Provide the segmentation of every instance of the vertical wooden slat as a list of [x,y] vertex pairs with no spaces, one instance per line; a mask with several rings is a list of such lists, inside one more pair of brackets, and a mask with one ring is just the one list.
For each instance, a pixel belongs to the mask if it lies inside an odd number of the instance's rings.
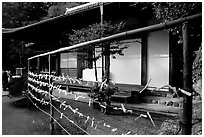
[[58,77],[60,74],[60,53],[57,53],[56,56],[56,60],[55,64],[56,74]]
[[38,57],[37,60],[37,73],[41,72],[40,71],[40,57]]
[[[29,94],[27,92],[27,104],[29,111],[30,109],[30,105]],[[26,73],[29,73],[30,69],[30,60],[28,60],[28,69],[27,67],[28,72]],[[27,84],[27,89],[29,93],[29,86]],[[27,74],[28,79],[29,78],[29,74]],[[28,83],[29,85],[29,80]]]
[[95,75],[96,81],[98,81],[97,70],[96,62],[96,58],[95,47],[94,48],[93,52],[94,58],[94,63]]
[[[52,117],[51,116],[50,119],[50,130],[52,136],[54,133],[54,120],[55,119],[51,118],[54,117],[54,110],[52,105],[50,105],[50,114]],[[51,85],[51,55],[49,53],[48,57],[48,61],[49,71],[49,85]],[[52,91],[49,87],[49,94],[50,104],[53,104],[52,97],[51,98],[52,92]]]
[[[101,47],[102,47],[102,78],[104,77],[104,56],[103,53],[104,53],[104,46],[103,46],[103,43],[101,43]],[[105,12],[103,11],[103,3],[101,3],[101,5],[100,5],[100,13],[101,13],[101,31],[103,27],[103,12]],[[101,36],[101,37],[103,37]],[[102,35],[102,34],[101,34]]]

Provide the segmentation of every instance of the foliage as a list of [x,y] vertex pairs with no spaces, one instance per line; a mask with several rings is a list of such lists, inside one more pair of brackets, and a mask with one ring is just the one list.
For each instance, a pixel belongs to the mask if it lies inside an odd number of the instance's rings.
[[[199,13],[202,13],[202,3],[200,2],[156,2],[152,4],[154,5],[155,12],[157,19],[161,20],[161,22],[163,22],[175,20],[181,18]],[[195,83],[202,78],[202,50],[201,46],[202,48],[201,42],[202,44],[202,36],[201,38],[202,32],[202,22],[200,21],[195,21],[191,23],[190,22],[189,33],[189,41],[193,41],[191,44],[193,45],[192,48],[193,51],[198,50],[196,53],[196,56],[193,65],[193,82]],[[176,35],[180,38],[178,42],[179,43],[181,44],[183,42],[182,39],[182,34],[181,27],[177,26],[179,27],[172,28],[168,30],[170,32],[175,35]],[[198,49],[199,47],[199,51]]]
[[66,9],[65,5],[54,5],[50,7],[48,11],[48,16],[52,18],[53,17],[60,16],[58,15],[63,15],[65,13]]
[[201,13],[202,11],[202,3],[200,2],[157,2],[153,3],[153,5],[155,10],[156,16],[159,19],[163,22],[175,20],[180,18],[184,17],[198,13]]
[[50,5],[42,2],[3,2],[2,5],[2,26],[6,28],[20,27],[23,26],[30,24],[31,24],[40,20],[45,16],[47,15],[47,11]]
[[[155,12],[156,18],[162,22],[165,22],[175,20],[181,18],[182,18],[199,13],[202,13],[202,3],[200,2],[155,2],[153,3],[152,3]],[[192,37],[192,39],[197,39],[198,43],[201,43],[201,37],[202,31],[201,33],[202,27],[201,22],[192,22],[190,26],[190,37]],[[180,37],[179,43],[182,43],[182,36],[181,27],[179,26],[166,30]],[[196,46],[199,47],[199,44]]]
[[[124,23],[122,22],[118,24],[112,25],[111,22],[107,22],[105,21],[102,27],[100,23],[96,23],[88,26],[79,30],[73,30],[73,34],[69,34],[68,37],[70,42],[68,43],[71,45],[77,44],[80,43],[97,39],[104,37],[106,37],[112,35],[121,31],[124,27]],[[128,47],[126,46],[120,46],[120,42],[114,42],[114,46],[111,46],[110,49],[110,54],[116,54],[123,55],[122,50]],[[106,42],[99,44],[95,47],[100,47],[103,45],[107,45],[111,43],[109,42]],[[91,46],[84,48],[87,49],[93,48],[92,46],[90,47]],[[86,51],[83,47],[82,51]],[[102,54],[106,54],[105,50]],[[102,55],[99,55],[96,59],[100,57]]]
[[[5,28],[13,28],[25,26],[31,24],[38,22],[42,20],[48,19],[59,15],[64,14],[64,10],[62,13],[61,8],[62,7],[64,7],[64,9],[69,8],[83,4],[83,2],[2,2],[2,27]],[[24,47],[26,43],[23,41],[14,40],[6,37],[3,37],[2,43],[3,42],[2,47],[4,52],[2,54],[3,60],[2,58],[3,67],[12,70],[17,67],[22,67],[28,66],[26,62],[28,57],[41,53],[38,51],[34,50],[30,48],[24,48]]]
[[48,17],[46,18],[50,18],[65,14],[67,8],[70,8],[81,5],[82,4],[84,4],[84,2],[54,2],[53,1],[52,6],[49,7],[48,12]]
[[179,120],[176,120],[168,119],[163,122],[162,123],[159,130],[157,132],[158,135],[181,135],[181,129],[182,131],[180,124],[179,125]]
[[200,79],[201,81],[202,77],[202,46],[200,46],[199,50],[195,52],[196,56],[196,57],[193,63],[193,81],[196,82]]
[[5,28],[9,28],[20,27],[38,22],[38,21],[50,18],[64,14],[66,10],[66,8],[69,8],[74,7],[85,3],[83,2],[3,2],[2,5],[2,26]]
[[3,37],[2,44],[2,50],[5,52],[2,52],[2,66],[6,69],[13,71],[15,71],[15,68],[18,67],[23,67],[27,66],[27,58],[36,54],[40,52],[36,50],[34,50],[30,48],[29,47],[25,48],[25,42],[23,41],[14,40]]
[[102,37],[110,36],[111,35],[120,31],[120,28],[121,30],[124,24],[122,22],[119,24],[112,25],[110,22],[106,22],[106,20],[101,27],[101,25],[100,23],[96,23],[88,26],[79,30],[73,30],[73,34],[70,34],[69,37],[70,43],[71,45],[84,42],[87,41],[98,39]]
[[[102,81],[102,85],[98,85],[100,84],[98,83],[94,83],[96,84],[92,87],[91,92],[90,94],[89,92],[89,96],[95,101],[99,102],[104,105],[108,108],[110,104],[111,106],[111,95],[112,95],[116,92],[118,92],[118,87],[116,87],[113,83],[109,82],[107,82],[107,79],[104,79],[103,83]],[[102,86],[102,89],[101,87]]]
[[9,94],[14,97],[22,95],[22,91],[25,91],[27,88],[27,73],[24,73],[21,78],[19,78],[12,80],[10,84],[9,85]]

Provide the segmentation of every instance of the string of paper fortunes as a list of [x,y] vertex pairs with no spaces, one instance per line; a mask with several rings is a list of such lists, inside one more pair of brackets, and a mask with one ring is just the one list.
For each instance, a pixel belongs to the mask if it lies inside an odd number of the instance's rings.
[[32,101],[32,98],[31,100],[28,96],[28,98],[34,106],[42,112],[49,116],[49,117],[53,118],[53,120],[65,131],[68,135],[72,135],[58,122],[57,121],[57,120],[48,113],[43,110],[37,106],[37,104]]
[[[89,116],[87,116],[77,110],[79,109],[77,108],[74,109],[71,105],[67,105],[65,100],[64,102],[63,102],[58,99],[52,95],[51,96],[53,99],[54,100],[60,103],[60,107],[61,109],[63,105],[64,106],[63,110],[66,110],[68,107],[74,114],[78,114],[79,117],[85,117],[85,119],[86,119],[84,123],[88,123],[86,122],[91,121],[91,127],[94,127],[92,128],[97,129],[98,125],[99,124],[103,122],[103,120],[97,122],[94,117],[92,118]],[[61,114],[60,117],[61,119],[64,116],[68,121],[76,126],[80,129],[83,129],[78,127],[81,127],[79,126],[73,121],[68,118],[59,110],[55,107],[54,106],[54,105],[47,101],[47,102],[43,99],[41,99],[41,100],[37,98],[30,92],[28,92],[31,96],[31,97],[37,101],[38,101],[44,105],[45,103],[45,105],[49,105],[49,104],[53,106],[53,108],[54,108]],[[105,123],[103,123],[102,126],[106,127],[111,129],[111,132],[115,132],[119,129],[115,128],[111,128],[111,126]],[[39,93],[43,93],[45,91],[40,91],[40,89],[35,90],[37,89],[36,88],[30,84],[29,83],[29,87],[30,87],[34,90]],[[131,133],[131,131],[129,131],[123,135],[127,135]],[[45,94],[49,94],[47,91]]]
[[[87,116],[82,113],[78,111],[78,108],[74,109],[69,105],[66,104],[65,105],[66,101],[62,102],[58,99],[52,95],[51,96],[53,99],[54,100],[60,103],[60,109],[63,105],[64,107],[63,111],[64,109],[65,111],[68,107],[73,113],[78,114],[79,117],[85,117],[86,119],[84,123],[87,123],[90,119],[91,123],[91,128],[92,126],[95,130],[98,126],[98,124],[102,123],[104,121],[98,121],[97,123],[94,117],[92,118],[89,116]],[[41,100],[37,98],[30,92],[28,93],[32,96],[31,97],[43,104],[49,105],[47,104],[49,104],[53,106],[53,109],[54,108],[61,114],[60,118],[62,118],[64,116],[68,121],[72,123],[79,128],[79,126],[73,121],[68,118],[61,112],[55,107],[54,107],[55,106],[49,103],[51,102],[47,102],[43,99],[41,99]],[[40,81],[30,78],[29,77],[29,81],[36,83],[40,85],[49,86],[50,89],[57,89],[62,92],[64,92],[64,90],[61,90],[59,86],[57,87],[58,86],[53,86],[53,83],[51,87],[48,83]],[[43,94],[49,95],[49,92],[46,91],[41,89],[37,88],[36,87],[29,83],[28,84],[28,85],[30,88],[36,92]],[[102,124],[104,127],[111,128],[111,126],[105,123]],[[119,129],[116,128],[113,128],[112,127],[111,132],[115,132]],[[123,135],[127,135],[131,133],[131,131],[129,131]],[[76,100],[80,97],[78,96],[79,97],[75,97],[75,101]],[[41,75],[40,79],[41,78],[46,77]],[[89,107],[90,105],[90,100],[89,102]],[[69,94],[68,92],[66,95]],[[116,106],[115,109],[117,109]],[[82,129],[81,127],[80,129]]]
[[[61,80],[65,81],[65,84],[68,80],[70,83],[71,84],[78,82],[78,84],[85,86],[89,85],[91,82],[93,87],[94,86],[94,82],[86,81],[87,83],[83,85],[82,80],[80,79],[73,78],[68,76],[67,74],[66,78],[64,75],[60,76],[57,76],[45,74],[36,74],[32,72],[28,72],[28,74],[32,77],[39,79],[48,79],[49,77],[53,79],[54,80]],[[173,93],[174,91],[177,95],[178,97],[177,91],[174,90],[176,90],[174,86],[173,88],[171,85],[166,85],[159,88],[155,88],[151,90],[153,91],[156,90],[159,90],[165,87],[167,87],[173,90]],[[184,94],[189,96],[193,96],[191,95],[193,94],[183,89],[179,88],[178,91],[180,91]],[[50,85],[48,83],[44,82],[39,81],[41,82],[38,84],[42,84],[40,86],[42,85],[45,86],[49,85],[52,89],[53,87],[53,83]],[[56,87],[55,88],[54,86],[55,90],[58,86],[60,89],[61,85],[59,85]],[[105,82],[105,81],[101,84],[101,88],[102,86]],[[115,84],[112,80],[111,82],[115,85]],[[100,81],[95,81],[98,82]],[[37,80],[36,82],[38,82]]]
[[[56,77],[56,76],[44,74],[35,74],[31,72],[29,72],[29,75],[32,76],[28,78],[28,80],[41,86],[45,86],[49,87],[50,90],[58,90],[59,93],[62,92],[66,95],[69,94],[74,94],[72,93],[67,93],[66,90],[62,90],[60,89],[61,87],[60,85],[54,86],[53,83],[50,84],[46,82],[42,82],[42,81],[31,78],[32,77],[39,79],[44,79],[51,78],[54,80],[69,80],[71,84],[76,82],[76,80],[79,84],[83,84],[82,83],[80,80],[71,78],[68,75],[67,77],[63,76]],[[63,111],[64,110],[67,108],[68,108],[74,113],[79,115],[79,117],[85,117],[86,119],[85,123],[89,120],[91,120],[91,127],[94,127],[95,129],[96,129],[98,125],[97,124],[101,123],[101,121],[97,122],[95,120],[93,116],[93,118],[89,118],[91,117],[85,115],[78,111],[78,108],[74,109],[69,105],[65,104],[66,102],[67,101],[62,102],[57,98],[52,95],[51,96],[53,99],[54,100],[60,103],[60,109],[63,105],[64,107]],[[36,92],[43,94],[49,95],[49,92],[46,91],[41,89],[37,88],[29,83],[28,82],[28,86],[33,90]],[[56,110],[56,107],[43,99],[41,99],[41,100],[37,98],[30,92],[28,93],[32,96],[31,97],[43,104],[47,105],[49,104],[53,106]],[[149,117],[154,127],[155,125],[155,124],[149,112],[147,110],[147,115],[142,114],[134,120],[137,120],[142,117],[146,118]],[[115,110],[122,109],[124,113],[128,113],[128,112],[132,113],[132,110],[126,110],[123,104],[121,104],[121,108],[114,107]],[[72,123],[79,128],[79,126],[73,121],[66,117],[63,113],[58,110],[57,111],[61,114],[60,118],[62,118],[64,116],[68,121]],[[192,95],[188,92],[182,89],[179,89],[181,92],[189,96],[191,96]],[[78,100],[80,97],[85,98],[87,97],[79,96],[75,96],[75,100]],[[112,128],[111,132],[115,132],[119,129],[115,128]],[[103,125],[108,128],[111,128],[111,126],[104,123]],[[122,134],[125,135],[132,133],[130,132],[132,131],[128,131],[126,134]],[[91,103],[91,99],[89,99],[89,107]],[[99,104],[103,107],[106,107],[101,104]],[[95,125],[95,128],[94,126],[94,123],[96,123]],[[169,86],[170,88],[172,87],[170,86]]]

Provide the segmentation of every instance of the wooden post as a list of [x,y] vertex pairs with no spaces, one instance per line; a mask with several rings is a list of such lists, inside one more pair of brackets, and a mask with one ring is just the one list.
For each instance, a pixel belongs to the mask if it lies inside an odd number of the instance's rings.
[[78,79],[82,78],[82,69],[83,71],[82,64],[82,58],[80,54],[81,53],[77,53],[77,77]]
[[170,33],[169,34],[169,83],[171,86],[175,86],[174,81],[175,80],[174,77],[175,70],[173,70],[174,66],[174,59],[173,61],[174,56],[173,58],[174,53],[173,53],[175,49],[176,45],[175,44],[174,36]]
[[93,50],[94,54],[93,52],[94,58],[94,63],[95,75],[96,81],[98,81],[97,72],[96,59],[95,50],[95,46],[94,48],[94,52]]
[[[103,46],[103,43],[100,44],[102,45],[102,79],[104,77],[104,55],[103,54],[104,53],[104,46]],[[101,31],[103,27],[103,3],[101,3],[101,5],[100,5],[100,13],[101,13]],[[101,34],[102,35],[102,34]],[[101,36],[102,37],[102,36]]]
[[102,43],[101,42],[102,48],[102,57],[101,55],[102,61],[102,79],[104,76],[104,54],[103,56],[104,52],[104,48]]
[[60,53],[57,53],[56,56],[55,68],[56,70],[56,76],[59,76],[60,74]]
[[105,73],[107,78],[107,82],[109,83],[110,75],[110,44],[108,43],[109,44],[105,46]]
[[[189,34],[188,30],[189,26],[188,27],[188,22],[184,22],[182,27],[183,43],[183,88],[189,92],[192,91],[192,52],[190,48],[189,41]],[[192,96],[189,96],[184,94],[183,103],[183,125],[184,123],[183,130],[183,134],[188,135],[192,134],[191,133],[192,127]]]
[[[27,104],[29,111],[30,109],[30,105],[29,94],[27,93],[26,92],[27,96]],[[27,71],[28,75],[27,73],[27,78],[29,78],[29,74],[30,68],[29,70],[30,64],[30,60],[28,60],[28,69],[27,67],[28,73]],[[29,86],[27,84],[27,89],[29,93]],[[28,83],[29,85],[29,80]]]
[[[107,80],[106,82],[108,85],[109,87],[110,85],[109,81],[110,83],[110,46],[109,42],[106,46],[105,44],[105,76]],[[108,101],[106,103],[109,105],[111,105],[110,96],[110,94],[108,94]],[[110,91],[111,90],[107,91],[110,92]]]
[[40,70],[40,57],[38,57],[37,60],[37,71],[39,74]]
[[[51,118],[54,117],[54,110],[52,105],[50,105],[50,114],[52,117],[51,116],[50,119],[50,130],[52,136],[54,133],[54,120],[55,119]],[[48,58],[49,73],[49,86],[51,83],[51,56],[49,53]],[[52,91],[49,87],[49,94],[50,104],[53,104],[52,97],[51,98],[52,92]]]
[[142,56],[141,61],[141,85],[146,85],[147,83],[147,49],[148,51],[147,46],[147,35],[143,35],[141,39],[141,58]]

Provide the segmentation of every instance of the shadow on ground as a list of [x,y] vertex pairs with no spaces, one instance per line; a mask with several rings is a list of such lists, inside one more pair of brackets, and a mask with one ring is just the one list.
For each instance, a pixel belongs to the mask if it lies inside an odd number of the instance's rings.
[[[33,111],[35,111],[33,110],[39,111],[30,101],[29,104],[31,106],[28,106],[28,99],[26,97],[22,97],[20,98],[15,98],[15,101],[11,102],[10,105],[14,107],[21,108],[28,108]],[[49,110],[49,105],[42,105],[42,104],[38,102],[33,102],[37,104],[37,107],[38,105],[41,109],[45,110]]]

